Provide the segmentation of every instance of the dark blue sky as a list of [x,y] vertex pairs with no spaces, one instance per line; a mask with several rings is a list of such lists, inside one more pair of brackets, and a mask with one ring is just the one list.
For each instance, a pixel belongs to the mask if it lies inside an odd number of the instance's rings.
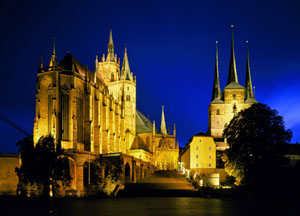
[[[52,38],[56,36],[56,51],[60,61],[69,49],[71,54],[92,70],[96,52],[100,55],[107,52],[109,29],[112,29],[115,47],[115,51],[122,61],[125,43],[128,48],[128,55],[131,69],[137,77],[137,107],[143,113],[160,124],[161,106],[164,105],[167,124],[172,129],[175,121],[180,146],[184,146],[189,138],[200,131],[206,132],[207,128],[208,111],[213,81],[215,54],[215,41],[219,40],[219,64],[221,88],[226,85],[230,54],[230,25],[234,23],[235,49],[239,82],[243,85],[245,81],[246,53],[245,40],[249,40],[250,62],[253,84],[256,88],[256,99],[260,102],[265,103],[278,110],[283,117],[287,128],[292,129],[294,135],[292,142],[300,141],[300,22],[300,1],[175,1],[139,1],[73,1],[22,1],[18,2],[5,0],[0,3],[1,48],[0,53],[1,75],[0,95],[0,113],[27,131],[32,132],[35,109],[35,87],[37,67],[41,55],[44,60],[44,64],[48,64],[52,48]],[[15,143],[25,136],[0,120],[0,152],[16,152]]]

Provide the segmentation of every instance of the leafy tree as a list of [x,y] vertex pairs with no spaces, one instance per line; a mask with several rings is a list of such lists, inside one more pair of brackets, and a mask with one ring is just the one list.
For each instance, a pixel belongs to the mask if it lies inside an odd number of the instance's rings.
[[53,196],[55,193],[55,188],[59,188],[59,182],[61,182],[63,186],[68,186],[71,180],[69,164],[68,158],[64,156],[64,151],[61,147],[60,142],[55,146],[54,139],[51,135],[47,135],[49,136],[41,137],[35,147],[33,143],[32,138],[27,138],[17,143],[21,157],[22,163],[20,168],[16,168],[16,172],[19,178],[19,187],[21,190],[26,192],[27,185],[35,185],[35,184],[43,186],[43,196],[48,197],[50,191],[50,187],[52,187]]
[[283,120],[281,116],[279,116],[277,111],[262,103],[258,103],[253,105],[249,108],[242,111],[235,116],[224,130],[223,134],[229,144],[229,148],[224,153],[222,158],[225,163],[225,169],[228,174],[235,177],[237,185],[246,186],[247,188],[256,189],[263,188],[269,185],[277,185],[276,181],[280,179],[280,170],[284,166],[285,160],[283,154],[285,145],[292,138],[292,132],[285,129]]

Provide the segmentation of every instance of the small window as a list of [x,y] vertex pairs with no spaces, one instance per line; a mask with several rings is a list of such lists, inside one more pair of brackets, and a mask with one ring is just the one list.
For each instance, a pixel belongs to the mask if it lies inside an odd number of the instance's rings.
[[199,141],[201,142],[201,138]]
[[236,99],[236,94],[234,94],[232,95],[233,99]]
[[126,101],[130,101],[130,95],[126,95]]
[[208,150],[211,150],[211,146],[210,147],[209,145]]
[[211,167],[211,163],[210,164],[209,162],[208,167]]
[[217,108],[216,115],[220,115],[220,110],[218,109]]
[[200,147],[196,146],[196,150],[199,150],[199,148]]
[[198,155],[196,155],[196,159],[198,159]]
[[128,92],[129,91],[129,87],[127,87]]
[[198,168],[198,163],[196,163],[196,167]]
[[211,159],[211,155],[209,155],[208,158]]

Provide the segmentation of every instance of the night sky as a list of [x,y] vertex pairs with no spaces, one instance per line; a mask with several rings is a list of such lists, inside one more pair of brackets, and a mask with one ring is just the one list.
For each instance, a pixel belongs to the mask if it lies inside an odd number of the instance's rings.
[[[156,120],[156,125],[160,127],[161,105],[165,105],[165,115],[167,124],[173,132],[173,124],[176,123],[178,140],[181,147],[185,145],[189,138],[200,131],[207,132],[208,110],[212,89],[215,59],[215,41],[219,40],[219,64],[221,88],[225,87],[229,65],[231,32],[230,25],[234,24],[235,50],[239,83],[245,85],[246,49],[245,41],[249,40],[250,62],[252,78],[257,100],[274,108],[284,117],[285,125],[293,131],[292,144],[300,140],[300,12],[300,1],[202,1],[153,1],[124,1],[110,0],[93,2],[87,1],[22,1],[18,2],[2,0],[0,4],[1,47],[0,52],[1,76],[0,95],[0,114],[12,121],[28,132],[32,132],[35,109],[35,88],[37,69],[40,57],[44,58],[44,64],[48,65],[52,50],[52,38],[56,36],[56,51],[60,61],[68,51],[84,65],[93,71],[95,56],[107,53],[109,30],[112,29],[115,51],[122,62],[125,44],[128,49],[128,55],[131,70],[137,78],[137,108],[151,120]],[[26,136],[0,120],[0,153],[18,152],[15,143]]]

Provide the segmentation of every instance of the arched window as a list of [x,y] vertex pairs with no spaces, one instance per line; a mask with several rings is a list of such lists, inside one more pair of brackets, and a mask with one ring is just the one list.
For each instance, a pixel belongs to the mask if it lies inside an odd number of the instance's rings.
[[218,115],[220,115],[220,110],[218,108],[216,111],[217,116]]
[[114,81],[114,74],[112,72],[111,77],[111,81]]

